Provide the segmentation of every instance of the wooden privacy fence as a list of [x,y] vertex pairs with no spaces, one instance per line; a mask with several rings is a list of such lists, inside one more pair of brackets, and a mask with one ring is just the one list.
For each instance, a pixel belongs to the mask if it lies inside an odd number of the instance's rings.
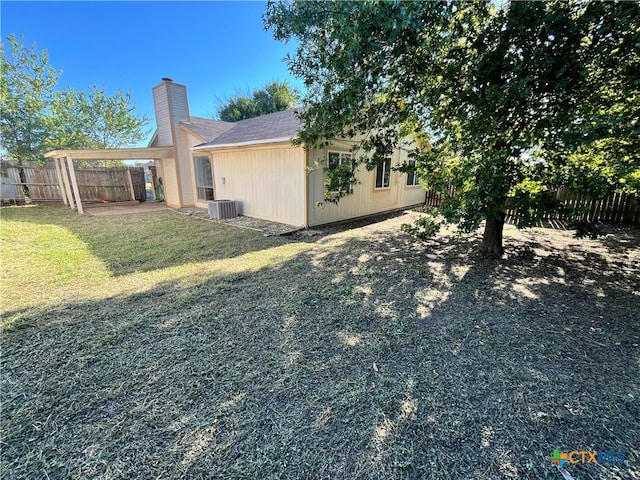
[[[143,167],[117,167],[113,168],[75,168],[80,198],[84,202],[99,202],[103,201],[112,202],[137,200],[142,202],[146,200],[146,191]],[[20,166],[8,164],[2,164],[2,176],[11,178],[17,187],[17,200],[24,201],[27,193],[32,203],[47,202],[64,202],[59,187],[58,179],[55,166],[29,165]]]
[[571,193],[568,189],[562,187],[558,189],[557,198],[566,206],[574,210],[576,214],[573,218],[577,220],[583,220],[595,222],[613,222],[640,223],[640,206],[637,200],[634,196],[620,193],[613,193],[601,199],[594,199],[584,194]]
[[[640,223],[640,206],[635,196],[618,193],[613,193],[601,199],[594,199],[585,194],[574,193],[561,186],[557,192],[557,199],[575,213],[571,216],[571,220],[580,220],[594,222],[611,222]],[[443,199],[443,195],[429,189],[426,195],[426,205],[432,207],[438,207]],[[542,220],[569,220],[568,215],[562,215],[550,213]],[[506,217],[517,218],[517,210],[509,210]],[[455,195],[455,187],[449,187],[449,195]]]

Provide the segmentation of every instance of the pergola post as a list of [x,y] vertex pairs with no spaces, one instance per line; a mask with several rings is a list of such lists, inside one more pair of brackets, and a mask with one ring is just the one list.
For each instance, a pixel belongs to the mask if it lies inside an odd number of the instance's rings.
[[60,166],[62,175],[62,179],[66,193],[67,198],[68,200],[68,204],[71,209],[75,209],[75,202],[72,193],[70,183],[69,175],[66,163],[66,158],[62,157],[57,159],[60,163]]
[[135,190],[133,184],[132,177],[130,169],[127,169],[127,174],[130,191],[132,201],[135,201],[136,199],[135,194]]
[[62,176],[62,170],[60,164],[60,158],[54,158],[54,163],[56,171],[58,181],[58,185],[64,205],[69,205]]
[[68,164],[71,181],[72,186],[74,195],[76,200],[77,208],[79,214],[83,214],[83,209],[78,187],[76,175],[73,163],[73,160],[71,156],[65,156]]

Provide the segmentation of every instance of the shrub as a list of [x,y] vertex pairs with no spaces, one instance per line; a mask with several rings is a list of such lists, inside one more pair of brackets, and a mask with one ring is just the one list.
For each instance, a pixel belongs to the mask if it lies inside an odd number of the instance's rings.
[[427,216],[421,216],[412,223],[403,223],[401,226],[401,230],[406,233],[419,240],[427,240],[432,238],[437,234],[442,224],[433,217]]

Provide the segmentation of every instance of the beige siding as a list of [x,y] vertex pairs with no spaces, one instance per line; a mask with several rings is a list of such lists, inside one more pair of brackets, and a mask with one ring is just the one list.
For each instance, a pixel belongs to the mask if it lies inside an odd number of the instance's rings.
[[168,100],[168,93],[165,82],[153,88],[153,94],[157,127],[157,138],[154,146],[169,146],[173,145],[173,140],[169,105]]
[[165,198],[167,205],[177,208],[181,207],[176,170],[175,165],[175,160],[172,158],[162,159],[162,170],[164,174],[163,179]]
[[195,205],[195,179],[194,168],[191,153],[189,149],[193,145],[189,143],[188,134],[176,125],[175,136],[175,144],[177,157],[176,161],[179,167],[179,174],[180,187],[182,195],[182,207],[190,207]]
[[[336,204],[324,202],[324,176],[323,167],[327,165],[327,151],[344,151],[348,153],[351,143],[343,141],[334,141],[333,146],[320,150],[311,150],[308,155],[308,165],[311,170],[308,176],[308,197],[307,201],[308,215],[308,221],[310,226],[334,222],[402,208],[425,202],[425,190],[421,187],[410,187],[406,185],[407,174],[396,171],[391,171],[390,180],[390,189],[375,189],[376,170],[368,171],[362,164],[358,168],[356,176],[360,183],[355,185],[353,194],[345,196]],[[407,152],[398,148],[392,156],[392,167],[404,163],[407,159]]]
[[163,161],[162,159],[155,159],[154,161],[154,165],[156,168],[156,174],[158,177],[162,177],[164,182],[164,178]]
[[286,143],[226,149],[216,149],[211,152],[214,175],[214,194],[216,199],[236,200],[241,214],[253,217],[285,223],[297,226],[305,226],[305,171],[306,157],[304,149]]
[[187,94],[186,86],[171,82],[167,82],[166,85],[168,89],[171,109],[173,118],[175,124],[175,128],[178,129],[179,127],[177,123],[190,120],[189,114]]

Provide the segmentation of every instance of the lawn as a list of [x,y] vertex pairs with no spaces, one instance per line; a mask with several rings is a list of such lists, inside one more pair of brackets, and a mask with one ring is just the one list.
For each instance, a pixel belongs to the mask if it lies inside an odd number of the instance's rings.
[[475,479],[564,478],[550,459],[554,450],[624,453],[625,463],[576,463],[563,467],[575,479],[640,479],[640,230],[636,227],[610,229],[616,234],[599,241],[576,241],[566,232],[542,229],[505,231],[506,258],[498,262],[484,261],[472,253],[476,240],[443,233],[435,242],[416,243],[398,230],[407,215],[352,229],[331,229],[319,238],[273,237],[167,212],[107,217],[79,216],[67,208],[13,207],[1,209],[2,261],[1,478],[205,479]]

